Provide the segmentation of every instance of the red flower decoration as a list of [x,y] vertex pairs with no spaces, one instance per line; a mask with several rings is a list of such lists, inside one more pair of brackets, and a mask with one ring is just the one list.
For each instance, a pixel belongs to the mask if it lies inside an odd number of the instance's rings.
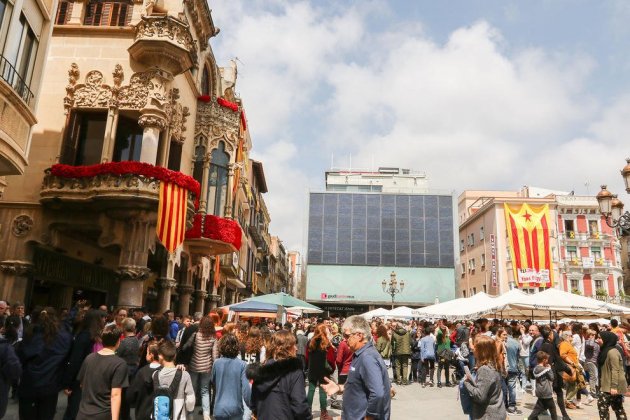
[[211,98],[211,96],[207,95],[199,95],[197,99],[202,102],[206,103],[210,102]]
[[186,231],[185,236],[186,239],[193,239],[200,238],[202,235],[202,218],[203,214],[198,213],[194,215],[193,224],[192,228]]
[[111,162],[87,166],[76,166],[56,164],[51,167],[50,172],[52,175],[64,178],[82,178],[93,177],[99,175],[111,175],[120,176],[134,174],[157,179],[161,181],[173,183],[187,190],[192,193],[198,198],[200,194],[200,184],[193,178],[180,172],[142,162],[132,161],[123,161],[121,162]]
[[240,226],[236,221],[229,219],[223,218],[213,215],[206,215],[204,222],[203,236],[210,239],[218,240],[232,244],[237,250],[241,248],[242,232]]
[[220,97],[217,98],[217,103],[221,106],[230,109],[235,112],[238,112],[239,108],[238,104],[232,102]]

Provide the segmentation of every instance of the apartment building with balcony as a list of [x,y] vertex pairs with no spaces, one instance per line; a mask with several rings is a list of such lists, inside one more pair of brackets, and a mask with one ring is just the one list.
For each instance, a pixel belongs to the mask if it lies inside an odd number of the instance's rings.
[[459,243],[459,264],[457,268],[458,286],[458,296],[464,297],[483,292],[493,295],[499,295],[517,287],[527,293],[535,293],[545,289],[549,285],[533,283],[520,283],[517,266],[511,257],[512,245],[509,241],[505,210],[506,204],[515,207],[526,203],[534,207],[548,206],[548,245],[550,253],[551,287],[595,297],[599,288],[599,295],[616,296],[622,283],[619,241],[613,230],[608,227],[597,211],[597,203],[594,197],[580,197],[567,192],[555,191],[530,187],[525,187],[519,191],[464,191],[458,199]]
[[[27,40],[38,35],[39,46],[21,47],[7,58],[21,76],[20,58],[31,53],[33,68],[27,66],[33,97],[25,95],[20,83],[4,87],[20,94],[10,104],[27,108],[38,102],[37,124],[33,129],[25,174],[6,177],[6,190],[0,202],[0,225],[8,227],[0,232],[0,292],[3,299],[26,301],[28,305],[42,304],[68,308],[77,298],[88,298],[95,303],[131,307],[145,305],[157,312],[170,307],[183,314],[204,310],[239,299],[239,291],[251,287],[250,259],[243,223],[254,216],[249,184],[255,166],[246,159],[252,146],[241,99],[235,95],[236,66],[218,67],[209,41],[218,34],[207,1],[195,0],[154,2],[110,1],[62,1],[55,10],[53,19],[40,19],[42,27],[37,27],[23,0],[4,10]],[[175,182],[187,191],[186,239],[176,252],[169,253],[156,238],[160,182]],[[39,84],[37,72],[41,70],[47,49],[46,71]],[[55,21],[51,38],[46,37],[47,20]],[[5,45],[15,36],[10,28]],[[11,123],[19,124],[19,118],[11,116]],[[40,11],[54,6],[45,2]]]
[[1,0],[0,6],[0,106],[2,111],[0,115],[0,198],[6,186],[6,176],[23,174],[28,164],[28,156],[31,143],[32,127],[37,123],[36,112],[39,102],[43,76],[46,66],[46,55],[53,28],[53,16],[58,0],[37,1],[33,0]]

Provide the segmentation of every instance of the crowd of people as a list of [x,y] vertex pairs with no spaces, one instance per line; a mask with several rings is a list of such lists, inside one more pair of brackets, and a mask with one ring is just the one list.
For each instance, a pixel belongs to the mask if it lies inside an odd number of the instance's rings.
[[179,317],[172,311],[149,315],[144,308],[109,310],[103,306],[96,308],[86,301],[79,301],[73,308],[58,312],[52,308],[35,308],[27,315],[23,304],[0,301],[0,369],[0,418],[5,414],[10,397],[17,400],[20,419],[54,419],[60,395],[68,399],[63,419],[186,419],[196,412],[205,419],[311,419],[314,399],[317,392],[320,420],[332,419],[329,407],[341,410],[342,419],[390,419],[392,398],[397,387],[420,383],[419,388],[459,386],[462,409],[472,419],[506,419],[508,414],[522,414],[517,405],[518,391],[530,392],[538,398],[529,420],[547,411],[553,420],[558,418],[556,405],[563,420],[569,419],[571,411],[596,402],[601,420],[609,418],[611,408],[619,420],[627,418],[623,406],[630,369],[630,325],[612,320],[610,325],[571,323],[543,323],[480,319],[474,322],[365,319],[361,316],[300,318],[285,323],[256,319],[225,323],[218,312]]

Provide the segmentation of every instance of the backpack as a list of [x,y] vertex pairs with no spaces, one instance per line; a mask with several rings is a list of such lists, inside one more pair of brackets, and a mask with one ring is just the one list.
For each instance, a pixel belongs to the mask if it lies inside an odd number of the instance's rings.
[[463,326],[459,328],[458,327],[457,332],[455,338],[455,342],[457,346],[461,347],[462,343],[464,343],[468,341],[469,331],[468,327],[464,326]]
[[173,379],[169,386],[160,385],[159,380],[159,374],[162,369],[162,366],[153,372],[152,379],[153,379],[152,412],[151,419],[156,420],[174,420],[178,418],[180,413],[174,413],[174,401],[178,391],[182,376],[182,371],[178,368]]
[[461,357],[465,358],[466,359],[469,357],[470,351],[467,344],[466,343],[462,343],[460,348],[459,349]]

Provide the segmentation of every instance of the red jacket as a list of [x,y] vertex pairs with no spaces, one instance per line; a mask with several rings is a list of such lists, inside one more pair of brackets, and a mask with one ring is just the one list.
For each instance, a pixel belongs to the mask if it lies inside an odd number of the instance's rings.
[[352,361],[353,353],[347,344],[347,340],[345,339],[340,342],[337,351],[336,362],[338,371],[340,375],[347,375],[349,371],[350,367]]

